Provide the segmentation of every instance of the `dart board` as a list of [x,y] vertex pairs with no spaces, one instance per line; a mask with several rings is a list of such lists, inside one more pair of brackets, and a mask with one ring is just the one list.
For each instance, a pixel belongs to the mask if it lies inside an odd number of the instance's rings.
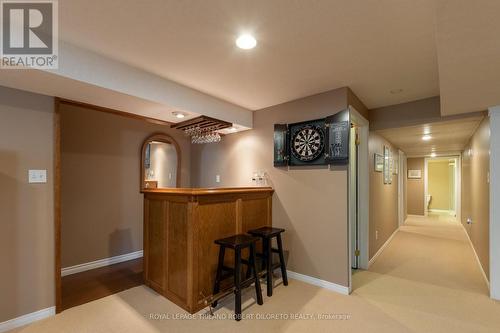
[[319,157],[323,155],[324,149],[324,132],[322,128],[318,126],[314,125],[305,125],[295,130],[292,134],[290,144],[292,155],[299,160],[303,162],[308,162],[316,160]]

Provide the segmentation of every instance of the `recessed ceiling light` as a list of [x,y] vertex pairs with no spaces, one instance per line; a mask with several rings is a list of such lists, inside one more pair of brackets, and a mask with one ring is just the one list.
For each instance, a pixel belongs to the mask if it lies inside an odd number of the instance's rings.
[[187,115],[181,112],[172,112],[172,113],[176,118],[181,119],[185,118],[186,116]]
[[249,50],[247,49],[252,49],[257,45],[257,41],[256,40],[252,35],[248,34],[241,34],[236,40],[236,44],[240,49]]
[[394,94],[398,94],[404,91],[402,90],[404,89],[394,89],[389,91],[391,92],[389,93]]
[[437,156],[437,155],[435,152],[431,153],[430,157],[431,156],[433,158]]
[[427,141],[431,140],[433,138],[429,135],[424,135],[422,138],[422,140]]

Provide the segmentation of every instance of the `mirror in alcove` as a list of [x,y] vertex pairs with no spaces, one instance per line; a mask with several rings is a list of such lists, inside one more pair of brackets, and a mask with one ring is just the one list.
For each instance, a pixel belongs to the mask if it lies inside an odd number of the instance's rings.
[[180,150],[176,140],[165,134],[156,134],[145,140],[142,150],[141,177],[142,185],[142,189],[171,188],[180,187]]

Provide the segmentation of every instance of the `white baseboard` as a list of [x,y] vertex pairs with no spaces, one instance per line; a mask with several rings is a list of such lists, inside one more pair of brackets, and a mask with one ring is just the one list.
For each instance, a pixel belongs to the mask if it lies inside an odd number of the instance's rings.
[[55,315],[55,307],[52,307],[44,309],[38,311],[21,316],[4,322],[0,323],[0,333],[5,332],[34,322],[43,319],[50,317]]
[[61,276],[65,276],[85,271],[106,266],[131,260],[139,258],[143,256],[143,250],[130,253],[113,257],[101,259],[96,261],[86,263],[64,268],[62,268],[61,272]]
[[387,240],[380,248],[376,253],[369,261],[368,267],[369,267],[375,262],[378,257],[388,245],[399,230],[400,228],[398,227]]
[[478,265],[479,265],[480,270],[485,281],[488,287],[488,289],[490,289],[490,285],[489,280],[484,270],[476,251],[469,235],[463,224],[460,221],[460,225],[461,225],[463,230],[466,235],[470,245],[472,249]]
[[344,286],[340,285],[327,281],[316,278],[287,270],[287,277],[294,279],[310,284],[324,288],[333,291],[337,292],[344,295],[349,295],[349,287]]

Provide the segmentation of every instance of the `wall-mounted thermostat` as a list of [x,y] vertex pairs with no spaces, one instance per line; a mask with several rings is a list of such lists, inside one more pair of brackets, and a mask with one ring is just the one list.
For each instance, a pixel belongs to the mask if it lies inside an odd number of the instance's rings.
[[47,183],[47,170],[29,170],[28,175],[28,179],[29,183]]

